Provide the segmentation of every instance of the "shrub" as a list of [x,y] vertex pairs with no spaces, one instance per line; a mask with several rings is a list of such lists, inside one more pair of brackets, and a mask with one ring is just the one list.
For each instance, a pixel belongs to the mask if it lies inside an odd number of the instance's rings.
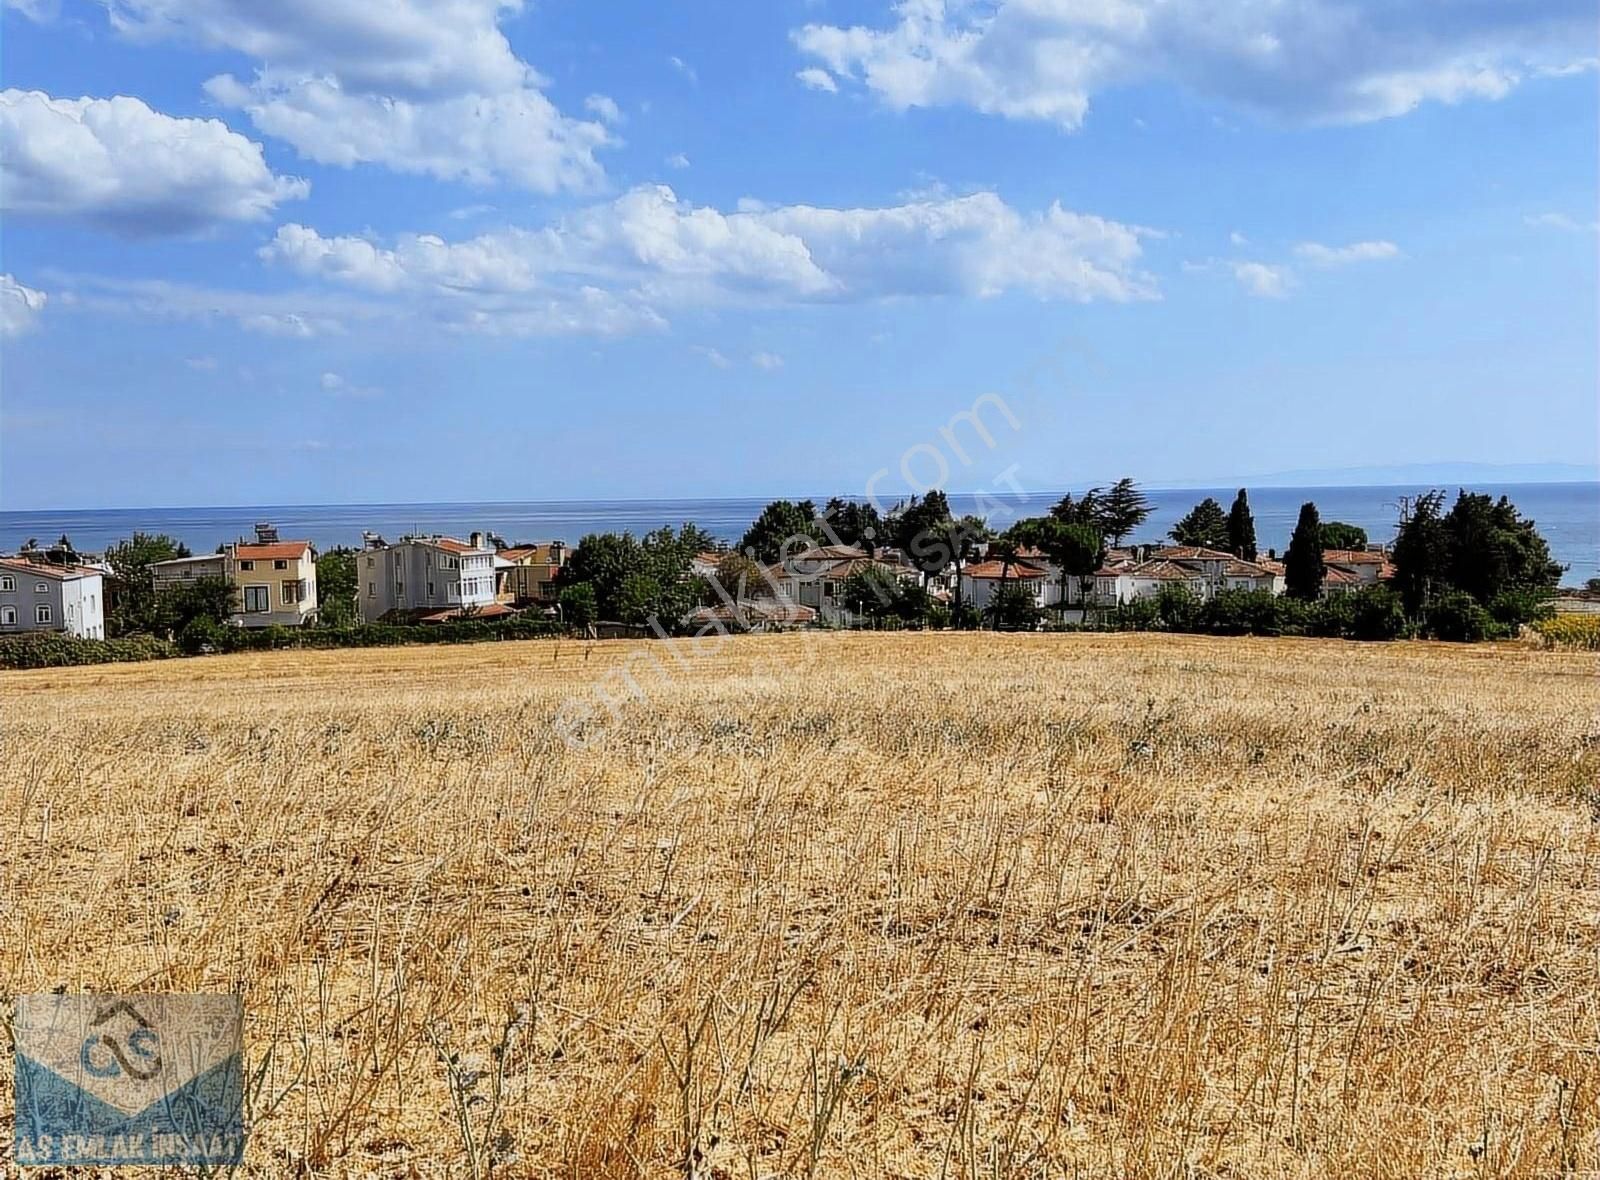
[[192,655],[208,651],[224,650],[227,644],[229,629],[208,615],[195,615],[184,624],[178,636],[179,645],[184,653]]
[[1587,651],[1600,651],[1600,614],[1559,614],[1534,621],[1531,625],[1534,631],[1546,646]]
[[1400,596],[1387,586],[1375,585],[1363,588],[1350,597],[1353,608],[1349,638],[1366,641],[1383,641],[1397,639],[1406,632],[1406,620]]
[[1201,626],[1208,632],[1226,635],[1275,635],[1283,633],[1281,602],[1269,590],[1221,590],[1205,603],[1200,613]]
[[1149,598],[1136,598],[1118,605],[1111,613],[1111,624],[1115,629],[1123,631],[1146,631],[1156,629],[1160,623],[1160,610],[1156,600]]
[[0,669],[23,669],[72,666],[117,662],[131,662],[176,657],[181,653],[173,643],[146,635],[139,635],[107,640],[85,639],[59,634],[0,636]]
[[1546,594],[1525,589],[1512,589],[1503,591],[1494,597],[1488,605],[1489,614],[1507,634],[1515,634],[1522,626],[1551,616],[1553,609]]
[[1202,603],[1186,586],[1168,585],[1162,586],[1155,600],[1157,614],[1162,624],[1169,630],[1191,632],[1200,630]]
[[1495,621],[1484,607],[1469,594],[1463,591],[1453,591],[1443,595],[1433,603],[1428,613],[1427,626],[1434,638],[1454,642],[1478,642],[1491,637],[1497,632]]
[[1335,638],[1347,637],[1353,631],[1356,609],[1353,594],[1336,593],[1307,604],[1306,611],[1306,626],[1309,634],[1320,637]]

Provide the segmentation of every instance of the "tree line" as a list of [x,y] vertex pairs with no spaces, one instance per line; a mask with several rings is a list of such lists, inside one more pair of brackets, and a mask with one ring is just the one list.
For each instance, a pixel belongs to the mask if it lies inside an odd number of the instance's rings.
[[[873,504],[833,497],[820,507],[810,500],[776,500],[766,505],[733,548],[722,549],[714,576],[697,576],[692,568],[696,555],[719,548],[714,537],[692,522],[643,534],[604,532],[583,536],[556,580],[561,623],[580,627],[601,619],[673,629],[696,606],[743,600],[775,591],[768,567],[812,546],[849,546],[873,554],[892,547],[922,577],[910,583],[873,564],[847,577],[838,597],[851,612],[879,626],[1023,629],[1049,621],[1019,584],[1004,579],[982,614],[963,601],[959,577],[950,603],[938,601],[928,590],[932,578],[982,557],[1012,566],[1023,552],[1039,552],[1087,597],[1096,569],[1150,518],[1151,502],[1131,478],[1106,487],[1064,496],[1044,513],[997,530],[981,517],[954,514],[944,491],[933,490],[881,511]],[[1327,550],[1364,550],[1369,538],[1359,526],[1321,519],[1314,502],[1304,504],[1284,556],[1285,602],[1224,592],[1201,604],[1180,588],[1101,612],[1099,627],[1391,636],[1401,634],[1470,640],[1509,634],[1543,615],[1562,572],[1536,528],[1509,500],[1462,490],[1447,508],[1444,492],[1427,491],[1402,503],[1389,558],[1395,569],[1390,583],[1323,600]],[[236,608],[233,589],[220,579],[199,579],[156,595],[149,575],[152,563],[191,555],[188,547],[168,535],[137,533],[107,549],[104,555],[117,580],[106,611],[108,636],[148,635],[174,639],[190,650],[217,645],[221,627]],[[1247,489],[1240,489],[1228,511],[1215,498],[1203,498],[1168,530],[1173,544],[1221,550],[1251,563],[1260,559]],[[343,631],[357,625],[355,550],[339,547],[318,556],[319,626]]]

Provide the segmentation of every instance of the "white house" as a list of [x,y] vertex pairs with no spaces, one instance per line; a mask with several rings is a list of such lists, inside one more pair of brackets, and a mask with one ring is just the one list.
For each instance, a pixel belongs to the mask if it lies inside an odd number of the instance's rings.
[[392,545],[371,537],[366,547],[356,555],[359,613],[368,623],[390,616],[425,622],[442,622],[466,617],[487,618],[513,613],[510,608],[496,601],[495,553],[481,533],[472,533],[470,543],[439,535],[407,536]]
[[858,620],[843,602],[844,585],[852,575],[868,568],[876,568],[902,581],[920,581],[920,576],[915,569],[869,555],[865,550],[851,546],[822,546],[805,550],[767,567],[767,577],[777,597],[782,601],[811,608],[824,622],[850,625]]
[[0,558],[0,634],[27,632],[57,632],[83,638],[104,639],[104,584],[100,570],[89,566],[52,564],[17,558]]
[[1050,580],[1046,567],[1019,560],[1008,563],[999,560],[991,559],[966,565],[960,572],[962,602],[982,612],[989,607],[1001,585],[1010,584],[1019,585],[1037,607],[1046,605],[1046,590]]

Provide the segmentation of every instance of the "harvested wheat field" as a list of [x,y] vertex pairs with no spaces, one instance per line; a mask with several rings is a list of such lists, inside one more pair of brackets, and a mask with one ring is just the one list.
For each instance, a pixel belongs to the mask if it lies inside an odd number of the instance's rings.
[[1600,1169],[1600,686],[1592,653],[1160,636],[982,635],[759,636],[690,646],[561,642],[249,656],[0,675],[4,722],[0,783],[0,990],[242,991],[254,1079],[249,1171],[256,1175],[678,1177],[1533,1177]]

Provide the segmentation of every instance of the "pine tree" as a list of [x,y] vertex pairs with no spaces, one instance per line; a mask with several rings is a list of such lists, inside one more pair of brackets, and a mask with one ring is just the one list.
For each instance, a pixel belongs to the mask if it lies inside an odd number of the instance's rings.
[[1305,600],[1314,600],[1320,597],[1325,573],[1321,539],[1321,526],[1318,510],[1313,502],[1303,504],[1284,559],[1286,591],[1289,596]]
[[1098,519],[1093,522],[1114,545],[1120,546],[1125,537],[1143,524],[1152,511],[1147,498],[1131,478],[1125,477],[1114,483],[1098,503]]
[[1254,562],[1257,557],[1256,535],[1253,517],[1249,506],[1246,489],[1240,488],[1232,505],[1227,521],[1228,547],[1235,555],[1247,562]]
[[1229,544],[1228,520],[1219,503],[1209,496],[1175,524],[1168,535],[1179,545],[1225,550]]

